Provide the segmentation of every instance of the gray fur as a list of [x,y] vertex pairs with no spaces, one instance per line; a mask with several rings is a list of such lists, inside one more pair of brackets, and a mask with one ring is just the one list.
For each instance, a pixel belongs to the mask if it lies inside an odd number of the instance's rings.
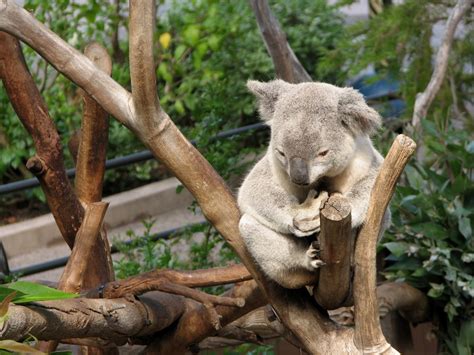
[[[315,278],[315,270],[321,263],[308,237],[319,231],[319,208],[329,194],[339,192],[349,199],[352,209],[352,225],[355,229],[362,224],[366,216],[371,189],[383,159],[373,146],[369,136],[380,127],[381,122],[379,114],[367,105],[360,94],[352,88],[341,88],[323,83],[288,84],[280,79],[265,83],[250,80],[246,86],[258,97],[260,116],[271,128],[271,139],[266,154],[254,167],[244,181],[238,195],[238,202],[242,213],[240,231],[248,249],[258,264],[268,276],[283,286],[289,288],[298,288],[312,283]],[[386,213],[384,226],[388,226],[390,215]]]

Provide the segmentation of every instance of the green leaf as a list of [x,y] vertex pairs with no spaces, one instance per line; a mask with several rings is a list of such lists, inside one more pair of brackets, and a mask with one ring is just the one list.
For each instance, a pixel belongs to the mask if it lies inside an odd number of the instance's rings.
[[431,288],[428,292],[428,296],[434,298],[438,298],[442,295],[445,288],[445,285],[443,284],[430,283]]
[[13,303],[17,304],[41,301],[51,300],[66,299],[78,297],[78,295],[57,290],[46,286],[31,282],[25,281],[16,281],[18,282],[11,283],[4,286],[0,286],[0,297],[8,292],[17,291],[17,296],[13,299]]
[[471,222],[469,218],[463,216],[458,219],[459,223],[459,230],[463,236],[467,239],[471,238],[472,234]]
[[1,340],[0,343],[0,349],[6,350],[9,351],[16,353],[24,353],[43,354],[47,354],[45,353],[40,351],[26,344],[17,342],[12,340]]
[[196,25],[190,25],[184,30],[183,35],[184,40],[192,46],[195,46],[199,40],[200,34],[200,30],[198,26]]
[[384,246],[393,254],[397,257],[399,257],[406,253],[406,252],[408,249],[408,244],[404,242],[389,242],[384,244]]
[[185,51],[186,51],[187,47],[185,45],[181,44],[182,45],[178,45],[174,52],[174,58],[176,61],[180,59]]

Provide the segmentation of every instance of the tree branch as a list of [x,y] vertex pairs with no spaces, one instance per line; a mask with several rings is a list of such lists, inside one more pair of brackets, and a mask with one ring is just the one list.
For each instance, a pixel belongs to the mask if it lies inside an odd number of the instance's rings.
[[319,236],[319,241],[321,253],[321,260],[327,264],[320,269],[320,274],[317,287],[315,287],[314,293],[316,301],[326,310],[331,310],[341,307],[350,296],[351,276],[351,259],[353,250],[354,238],[351,226],[351,207],[349,201],[340,194],[336,194],[331,196],[322,209],[320,213],[321,227],[321,232]]
[[227,267],[185,271],[171,270],[156,270],[145,273],[122,280],[111,282],[94,289],[87,292],[86,296],[90,298],[98,297],[101,295],[105,298],[119,298],[129,294],[138,295],[150,291],[158,289],[164,282],[176,284],[189,287],[206,287],[226,284],[240,282],[253,279],[244,265],[234,265]]
[[430,80],[424,92],[418,94],[415,102],[413,115],[412,118],[412,125],[416,131],[420,131],[421,120],[425,118],[430,107],[444,80],[448,64],[449,54],[452,44],[455,32],[458,25],[463,16],[471,9],[474,0],[458,0],[449,17],[446,24],[446,28],[441,45],[437,53],[433,72]]
[[17,39],[5,33],[0,33],[0,74],[13,107],[21,121],[33,139],[37,155],[28,160],[27,167],[39,180],[47,199],[48,204],[63,237],[68,244],[72,248],[75,236],[80,226],[83,215],[83,210],[70,184],[65,172],[60,138],[53,122],[49,116],[47,108],[27,68],[20,45]]
[[[100,231],[108,205],[108,203],[100,202],[91,203],[86,206],[85,215],[83,222],[77,234],[75,244],[64,271],[59,284],[59,289],[69,292],[78,293],[82,291],[84,287],[84,282],[87,275],[97,272],[95,268],[105,269],[107,265],[97,265],[91,258],[95,257],[93,251],[97,246],[97,239],[100,238]],[[89,283],[91,283],[91,277],[87,277]]]
[[272,13],[267,0],[249,0],[254,12],[259,28],[267,50],[272,59],[277,77],[291,83],[310,82],[311,78],[297,58],[287,41],[286,35],[282,30],[278,21]]
[[387,343],[380,327],[377,297],[376,292],[376,245],[384,215],[395,189],[397,181],[409,159],[414,152],[416,145],[414,141],[407,136],[399,135],[395,140],[383,163],[371,192],[369,203],[369,208],[365,222],[361,229],[356,242],[355,255],[354,301],[355,311],[355,342],[358,348],[364,352],[373,353],[398,353]]
[[[83,203],[99,202],[102,197],[103,178],[104,178],[106,154],[108,139],[108,113],[90,96],[86,93],[82,92],[84,104],[80,140],[77,158],[75,186],[78,197]],[[93,42],[85,48],[84,53],[100,70],[104,71],[107,75],[111,75],[112,65],[111,59],[107,52],[100,44]]]
[[129,337],[139,337],[152,335],[159,331],[168,327],[182,315],[184,308],[184,298],[159,292],[153,292],[136,299],[131,297],[110,300],[104,299],[73,299],[38,302],[26,306],[10,305],[8,317],[0,331],[0,339],[7,339],[20,340],[32,335],[40,340],[58,340],[72,338],[83,338],[96,337],[112,341],[117,344],[124,344]]

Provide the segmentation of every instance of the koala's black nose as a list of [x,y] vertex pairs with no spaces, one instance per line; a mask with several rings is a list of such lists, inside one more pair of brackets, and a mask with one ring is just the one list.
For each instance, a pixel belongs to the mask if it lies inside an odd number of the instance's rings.
[[298,157],[295,157],[290,159],[290,178],[292,182],[298,185],[308,185],[309,183],[309,179],[308,168],[306,162],[302,159]]

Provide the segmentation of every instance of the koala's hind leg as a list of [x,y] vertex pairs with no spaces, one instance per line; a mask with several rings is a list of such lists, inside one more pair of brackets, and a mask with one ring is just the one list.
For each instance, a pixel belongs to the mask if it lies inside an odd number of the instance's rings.
[[250,253],[267,276],[286,288],[300,288],[307,285],[313,284],[316,280],[317,276],[314,264],[314,258],[307,252],[311,244],[311,238],[297,238],[292,235],[286,235],[278,233],[261,224],[255,218],[245,213],[241,218],[239,226],[240,232]]

